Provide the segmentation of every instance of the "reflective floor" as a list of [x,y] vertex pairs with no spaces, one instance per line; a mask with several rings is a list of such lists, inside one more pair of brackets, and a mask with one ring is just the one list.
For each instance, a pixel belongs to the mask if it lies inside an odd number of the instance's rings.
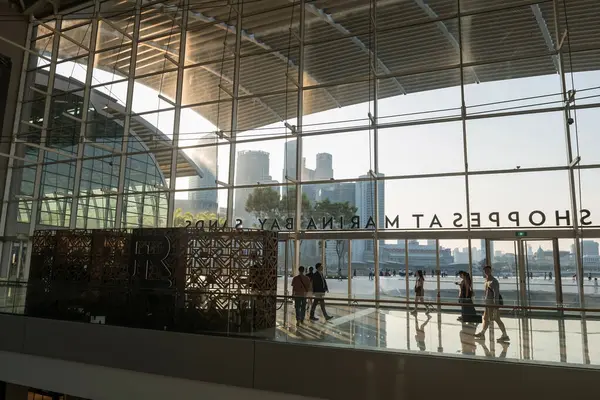
[[[327,305],[327,312],[335,318],[325,323],[319,308],[316,314],[321,320],[311,323],[307,316],[305,324],[297,327],[293,303],[280,303],[277,313],[277,328],[251,334],[275,340],[319,345],[364,348],[377,348],[383,350],[414,351],[482,357],[490,357],[541,362],[579,364],[600,367],[600,316],[590,314],[586,317],[555,318],[502,316],[511,340],[507,343],[499,343],[495,340],[500,336],[500,331],[489,329],[484,341],[476,341],[473,335],[476,329],[473,325],[463,324],[457,320],[459,313],[434,311],[428,316],[422,310],[415,316],[403,309],[379,309],[365,305]],[[0,312],[22,314],[24,310],[25,289],[0,287]]]
[[359,348],[377,348],[391,350],[403,350],[471,356],[501,358],[536,361],[545,363],[552,362],[600,366],[600,321],[585,319],[558,319],[503,317],[510,340],[506,343],[496,342],[500,335],[500,329],[489,329],[484,340],[475,340],[474,335],[476,327],[470,324],[463,324],[457,320],[458,314],[453,313],[433,312],[428,316],[422,311],[415,316],[404,310],[388,310],[342,306],[327,306],[328,313],[336,317],[325,323],[323,318],[316,322],[306,321],[303,325],[297,326],[293,307],[290,303],[287,308],[283,307],[278,311],[278,326],[277,331],[263,334],[282,341],[349,346]]

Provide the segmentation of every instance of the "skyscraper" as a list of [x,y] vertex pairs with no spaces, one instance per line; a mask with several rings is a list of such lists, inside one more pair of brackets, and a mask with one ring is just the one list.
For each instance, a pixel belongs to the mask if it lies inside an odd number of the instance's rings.
[[[270,165],[269,153],[262,151],[247,150],[249,151],[239,151],[237,156],[235,180],[235,185],[247,185],[261,183],[272,183],[274,182],[269,174],[269,163]],[[235,189],[234,202],[234,216],[243,220],[246,227],[252,226],[250,219],[251,215],[245,209],[247,199],[254,189],[252,188],[241,188]]]
[[[486,258],[486,252],[485,239],[481,239],[480,246],[481,256],[482,260]],[[493,261],[494,257],[494,242],[490,240],[489,246],[490,254],[489,252],[489,257],[490,261]]]
[[316,180],[324,180],[333,178],[332,155],[328,153],[318,153],[316,157],[316,167],[314,176]]
[[[365,229],[370,217],[375,224],[378,220],[379,227],[385,227],[385,187],[383,181],[377,181],[378,199],[378,217],[375,212],[375,182],[371,173],[358,177],[361,179],[370,179],[356,182],[355,200],[355,204],[357,208],[357,215],[360,219],[360,229]],[[372,240],[360,240],[353,243],[353,256],[357,260],[363,260],[366,253],[371,254],[374,250],[374,245]],[[379,172],[378,177],[382,177],[385,175]],[[371,224],[368,229],[374,229]]]
[[[217,213],[218,209],[218,205],[217,186],[216,182],[217,176],[217,152],[215,147],[199,147],[190,149],[186,152],[201,169],[204,177],[196,176],[190,177],[188,183],[189,192],[188,193],[188,199],[190,200],[191,210],[182,210],[185,212],[189,211],[193,213],[202,212]],[[218,138],[212,132],[199,139],[199,144],[216,144]],[[207,190],[195,191],[192,189],[198,189],[201,188],[213,188],[213,190]]]

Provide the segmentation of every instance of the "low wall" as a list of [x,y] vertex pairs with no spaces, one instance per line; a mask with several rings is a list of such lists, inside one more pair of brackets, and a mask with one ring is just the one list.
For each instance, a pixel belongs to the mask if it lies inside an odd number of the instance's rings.
[[[443,399],[462,398],[461,390],[490,399],[523,398],[527,393],[548,400],[563,400],[577,393],[584,393],[598,375],[598,369],[559,365],[555,366],[505,360],[501,361],[459,356],[439,356],[424,353],[388,352],[318,345],[303,345],[269,341],[197,335],[40,319],[11,315],[0,315],[0,366],[0,380],[23,385],[36,385],[22,379],[38,379],[44,368],[33,374],[27,363],[17,362],[24,356],[104,368],[124,370],[201,382],[327,399],[403,399],[436,398]],[[69,375],[71,370],[54,367],[46,361],[49,379],[42,388],[89,398],[81,390],[77,377]]]

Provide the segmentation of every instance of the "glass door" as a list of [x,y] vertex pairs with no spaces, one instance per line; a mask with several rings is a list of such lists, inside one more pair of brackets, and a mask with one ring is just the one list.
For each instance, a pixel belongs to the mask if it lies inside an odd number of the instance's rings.
[[[514,240],[490,240],[482,241],[481,260],[473,265],[473,279],[476,296],[483,296],[484,285],[483,266],[490,263],[494,275],[500,283],[500,290],[505,305],[515,307],[515,314],[521,314],[521,307],[534,306],[555,307],[562,302],[561,277],[561,253],[557,239],[549,239],[543,240],[519,238]],[[535,310],[534,313],[549,312],[544,310]]]

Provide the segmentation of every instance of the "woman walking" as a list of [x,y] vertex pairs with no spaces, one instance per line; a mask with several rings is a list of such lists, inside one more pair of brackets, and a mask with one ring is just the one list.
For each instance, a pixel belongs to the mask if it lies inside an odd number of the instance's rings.
[[414,289],[415,293],[415,307],[411,314],[417,315],[418,309],[418,304],[422,302],[425,307],[427,315],[430,311],[430,306],[424,302],[424,283],[425,279],[422,270],[418,270],[416,274],[417,278]]
[[474,308],[472,300],[473,293],[472,286],[472,281],[469,273],[460,270],[459,274],[461,281],[459,284],[459,303],[462,303],[461,310],[461,317],[457,318],[464,323],[474,323],[481,322],[479,318],[477,317],[475,308]]

